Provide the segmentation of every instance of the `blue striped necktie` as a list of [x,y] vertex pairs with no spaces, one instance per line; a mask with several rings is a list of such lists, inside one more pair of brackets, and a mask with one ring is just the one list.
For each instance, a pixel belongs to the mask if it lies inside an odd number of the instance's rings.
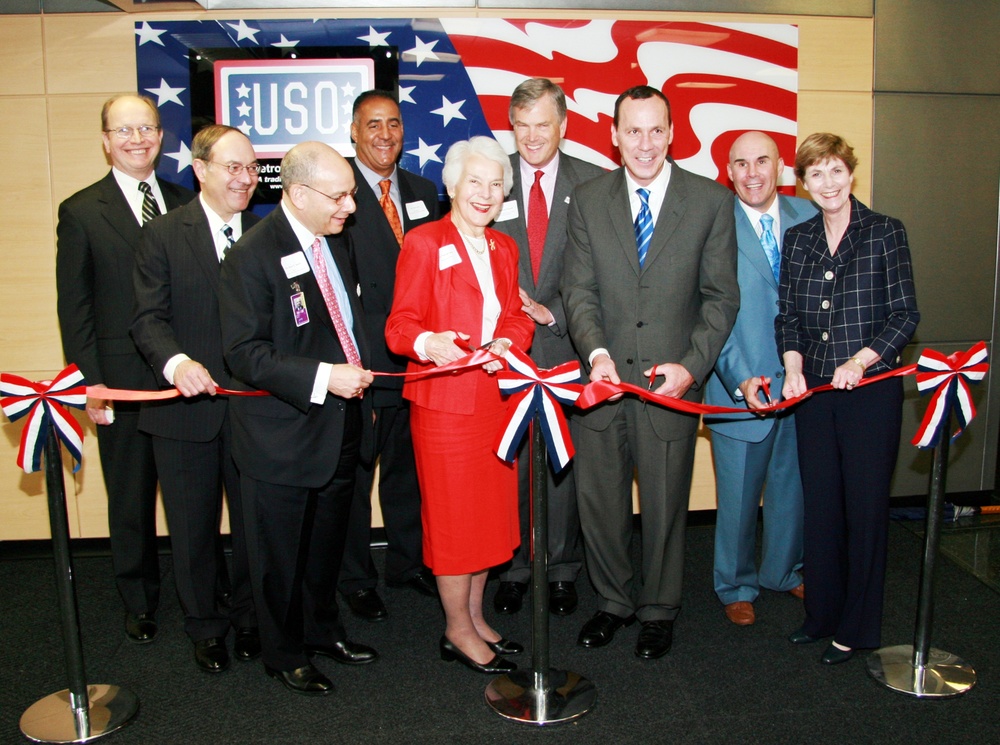
[[776,282],[780,282],[780,252],[772,230],[773,222],[773,217],[769,215],[765,214],[760,217],[761,231],[760,240],[767,256]]
[[640,188],[636,190],[642,204],[635,219],[634,228],[638,253],[638,262],[641,270],[644,264],[649,248],[654,227],[652,216],[648,201],[650,191],[644,188]]

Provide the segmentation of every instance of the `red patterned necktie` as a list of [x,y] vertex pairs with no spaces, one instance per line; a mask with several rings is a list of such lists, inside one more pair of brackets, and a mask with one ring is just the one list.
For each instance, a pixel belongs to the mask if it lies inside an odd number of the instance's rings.
[[541,179],[544,174],[543,170],[535,170],[535,179],[529,193],[528,222],[527,228],[528,232],[529,252],[534,281],[537,283],[541,264],[549,217],[544,193],[541,184]]
[[316,278],[342,347],[349,363],[357,367],[363,367],[356,347],[349,333],[329,278],[321,246],[321,242],[318,237],[311,246],[314,259]]
[[382,192],[379,202],[398,242],[402,246],[403,238],[403,230],[399,216],[394,203],[389,193],[391,185],[390,179],[383,179],[379,183]]

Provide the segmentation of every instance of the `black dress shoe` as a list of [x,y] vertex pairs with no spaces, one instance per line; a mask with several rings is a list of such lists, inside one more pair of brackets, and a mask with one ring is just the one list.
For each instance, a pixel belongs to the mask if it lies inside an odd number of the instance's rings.
[[515,614],[521,610],[522,606],[522,598],[527,589],[526,583],[501,581],[494,597],[494,607],[496,612],[500,614]]
[[215,637],[199,640],[194,643],[195,651],[194,655],[195,661],[199,668],[208,673],[220,673],[229,668],[230,660],[223,637]]
[[305,651],[309,656],[320,655],[328,657],[342,664],[351,665],[362,665],[375,662],[379,656],[375,649],[359,643],[343,640],[330,645],[322,645],[306,646]]
[[319,696],[328,695],[334,692],[334,684],[312,664],[308,664],[302,667],[289,671],[281,671],[273,669],[265,665],[265,671],[269,676],[278,680],[287,688],[296,693],[313,696]]
[[578,597],[574,582],[568,581],[549,582],[549,608],[551,613],[560,616],[567,616],[573,613],[578,607]]
[[815,637],[810,635],[801,627],[788,636],[788,641],[797,645],[813,643],[819,641],[820,637]]
[[439,594],[435,577],[428,568],[423,568],[407,580],[399,582],[393,581],[387,581],[387,586],[395,588],[410,588],[423,595],[436,598]]
[[503,674],[517,670],[517,664],[496,655],[489,661],[483,664],[479,664],[470,658],[443,635],[439,643],[441,659],[445,661],[458,661],[470,669],[485,674]]
[[367,588],[345,595],[348,605],[354,614],[368,621],[375,622],[386,620],[388,616],[388,612],[382,600],[374,588]]
[[578,637],[578,645],[590,648],[602,647],[608,644],[613,638],[616,631],[623,626],[630,626],[635,619],[634,615],[625,618],[603,611],[597,611],[594,616],[585,623]]
[[152,613],[147,613],[137,614],[128,613],[126,617],[125,628],[126,637],[132,642],[139,644],[144,644],[152,642],[157,634],[158,628],[156,621]]
[[486,642],[487,646],[498,655],[503,654],[518,654],[524,651],[524,646],[518,642],[509,640],[505,638],[501,638],[494,642]]
[[662,657],[670,651],[672,643],[673,620],[655,620],[642,623],[642,627],[640,631],[635,649],[635,655],[643,659],[656,659]]
[[255,627],[241,627],[236,630],[235,635],[233,654],[236,658],[243,661],[253,660],[261,654],[261,644],[259,636],[259,630]]
[[848,661],[853,657],[854,649],[843,650],[838,648],[831,643],[820,657],[820,662],[824,664],[831,665],[839,664]]

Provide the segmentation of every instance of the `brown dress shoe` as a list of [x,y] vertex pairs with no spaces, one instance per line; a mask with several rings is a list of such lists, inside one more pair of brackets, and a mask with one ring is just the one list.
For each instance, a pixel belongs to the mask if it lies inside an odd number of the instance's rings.
[[800,583],[798,586],[788,591],[789,594],[801,600],[804,600],[805,592],[804,583]]
[[736,602],[727,604],[724,608],[725,614],[728,620],[734,624],[742,626],[746,626],[754,624],[755,620],[755,612],[752,603],[745,601],[738,601]]

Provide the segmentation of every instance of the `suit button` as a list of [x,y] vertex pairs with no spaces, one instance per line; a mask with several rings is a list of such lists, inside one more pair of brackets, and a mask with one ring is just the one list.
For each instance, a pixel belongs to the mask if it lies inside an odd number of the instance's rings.
[[630,365],[633,364],[633,359],[631,358],[627,358],[626,361],[626,363]]
[[779,379],[783,377],[783,371],[780,371],[780,370],[776,372],[774,377],[777,379]]
[[636,325],[637,328],[642,328],[644,324],[642,321],[639,321]]

